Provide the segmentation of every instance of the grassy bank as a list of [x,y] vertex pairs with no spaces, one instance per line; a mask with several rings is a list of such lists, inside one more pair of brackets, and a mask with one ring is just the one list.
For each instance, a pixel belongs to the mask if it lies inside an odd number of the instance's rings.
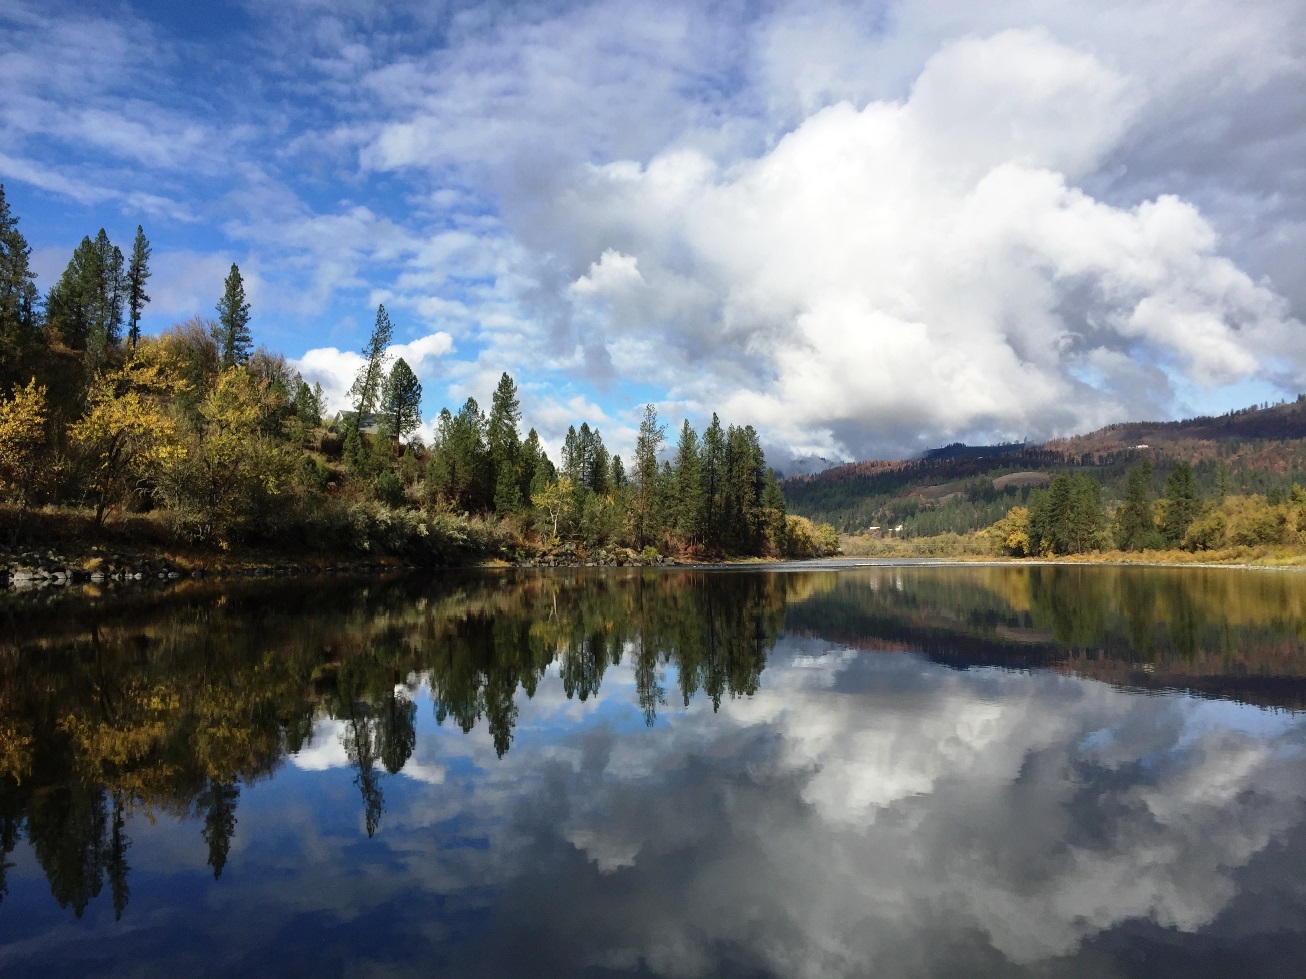
[[1019,564],[1032,561],[1066,563],[1201,565],[1243,565],[1275,567],[1306,567],[1306,547],[1294,545],[1243,545],[1210,550],[1192,551],[1177,548],[1134,551],[1104,549],[1057,557],[1016,558],[995,553],[989,537],[982,531],[963,535],[954,533],[912,538],[881,538],[845,535],[840,537],[841,553],[847,557],[866,557],[891,559],[916,558],[997,561]]

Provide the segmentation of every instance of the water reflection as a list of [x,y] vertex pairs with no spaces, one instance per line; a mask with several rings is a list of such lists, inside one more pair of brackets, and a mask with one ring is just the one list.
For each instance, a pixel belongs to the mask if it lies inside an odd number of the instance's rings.
[[[1306,866],[1302,706],[1306,580],[1292,575],[1051,568],[983,568],[765,574],[628,573],[262,585],[258,589],[204,586],[44,611],[12,606],[0,655],[0,967],[8,974],[113,972],[125,960],[190,974],[315,971],[486,974],[649,971],[662,974],[1198,974],[1229,961],[1273,967],[1305,953],[1306,899],[1291,883]],[[1137,688],[1193,690],[1206,696],[1138,696]],[[141,914],[154,930],[115,927]],[[42,904],[38,882],[62,911]]]

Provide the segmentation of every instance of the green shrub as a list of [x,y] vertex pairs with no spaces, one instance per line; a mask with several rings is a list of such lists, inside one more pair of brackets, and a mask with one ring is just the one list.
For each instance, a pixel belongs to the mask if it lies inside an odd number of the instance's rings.
[[397,474],[391,470],[385,470],[374,480],[372,489],[375,499],[393,509],[398,509],[404,506],[406,502],[405,490],[403,482]]

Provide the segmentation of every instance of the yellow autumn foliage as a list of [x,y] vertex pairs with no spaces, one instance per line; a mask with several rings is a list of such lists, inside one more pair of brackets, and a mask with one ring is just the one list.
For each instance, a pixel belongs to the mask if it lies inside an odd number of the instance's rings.
[[97,374],[88,391],[86,413],[68,428],[73,442],[87,455],[90,467],[88,488],[95,502],[97,523],[102,522],[106,513],[118,506],[135,483],[152,472],[156,466],[185,452],[178,440],[176,425],[167,408],[167,400],[186,388],[186,382],[175,374],[172,363],[155,346],[143,345],[120,366]]
[[24,387],[15,387],[11,399],[0,399],[0,497],[16,498],[20,504],[25,504],[39,477],[38,459],[44,440],[44,429],[46,417],[46,386],[38,386],[34,378]]

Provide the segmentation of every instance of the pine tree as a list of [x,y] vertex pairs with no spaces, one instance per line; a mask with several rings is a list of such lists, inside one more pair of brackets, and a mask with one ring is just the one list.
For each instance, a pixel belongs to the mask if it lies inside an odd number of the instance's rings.
[[1201,510],[1201,501],[1198,495],[1193,470],[1188,462],[1179,462],[1167,479],[1165,497],[1166,504],[1161,529],[1167,543],[1177,547],[1182,541],[1190,525]]
[[122,251],[110,241],[105,230],[101,227],[93,244],[96,256],[94,267],[95,273],[85,285],[85,293],[90,299],[92,312],[86,349],[95,363],[102,363],[111,351],[120,343],[127,283]]
[[242,278],[237,265],[233,263],[224,284],[224,294],[215,307],[220,317],[214,333],[214,338],[219,347],[221,366],[225,369],[248,362],[252,347],[252,337],[248,327],[250,307],[246,301]]
[[385,412],[387,428],[395,438],[401,440],[420,426],[420,406],[422,394],[421,384],[405,360],[399,357],[391,370],[385,386]]
[[589,489],[594,493],[600,496],[606,496],[610,489],[610,473],[611,457],[605,446],[599,429],[596,427],[592,432],[589,459]]
[[1151,510],[1153,469],[1151,460],[1145,460],[1130,470],[1127,477],[1125,499],[1116,512],[1115,531],[1116,546],[1122,550],[1142,550],[1156,545],[1157,536],[1153,522]]
[[766,479],[761,501],[765,524],[765,533],[772,553],[777,556],[782,556],[786,551],[787,507],[779,481],[773,469],[767,468]]
[[1216,499],[1218,503],[1223,504],[1224,500],[1233,490],[1233,479],[1231,467],[1226,459],[1220,459],[1216,466]]
[[487,429],[487,436],[494,482],[494,510],[503,513],[515,512],[520,509],[523,501],[520,484],[519,463],[520,452],[518,426],[521,416],[516,384],[508,373],[504,371],[493,395]]
[[126,283],[122,252],[110,242],[104,229],[100,229],[95,239],[84,237],[77,247],[61,278],[50,291],[47,301],[47,318],[62,342],[71,349],[84,351],[90,367],[98,368],[120,341]]
[[556,478],[552,464],[543,451],[537,431],[531,427],[521,447],[519,473],[521,496],[522,500],[528,500]]
[[434,497],[468,512],[479,512],[488,509],[493,499],[493,486],[489,481],[489,453],[486,441],[486,420],[474,398],[468,398],[456,416],[445,407],[439,415],[427,474],[428,490]]
[[138,225],[127,275],[127,301],[129,321],[128,341],[133,348],[138,344],[140,333],[139,324],[144,307],[152,298],[145,292],[145,283],[151,274],[148,264],[152,248],[144,235],[142,226]]
[[561,471],[574,484],[580,484],[583,461],[581,447],[578,433],[574,425],[570,424],[563,443]]
[[724,497],[723,488],[726,448],[726,436],[715,412],[702,438],[702,469],[704,512],[704,540],[709,549],[715,551],[720,549],[723,542],[724,520]]
[[315,427],[321,424],[321,416],[323,408],[322,393],[320,383],[313,389],[300,377],[297,382],[292,402],[295,415],[299,422],[308,427]]
[[761,495],[764,488],[765,474],[764,458],[754,430],[749,425],[742,428],[730,426],[726,432],[724,461],[722,479],[722,510],[721,515],[726,543],[732,549],[741,553],[754,553],[760,544],[762,525]]
[[378,306],[375,325],[368,341],[361,350],[365,363],[360,369],[348,394],[354,399],[356,414],[354,425],[355,429],[363,424],[364,415],[374,413],[381,397],[386,374],[386,353],[393,337],[393,327],[383,304]]
[[685,418],[680,434],[674,467],[675,525],[682,539],[692,546],[699,541],[703,528],[704,506],[704,493],[699,442],[697,434]]
[[10,382],[19,380],[20,362],[25,354],[37,341],[39,332],[38,309],[39,298],[30,264],[31,249],[18,227],[18,219],[12,215],[0,183],[0,386],[6,389]]
[[634,514],[636,547],[644,547],[656,537],[659,520],[654,506],[657,501],[659,472],[657,456],[665,437],[665,428],[659,422],[655,406],[650,403],[646,405],[636,441]]

